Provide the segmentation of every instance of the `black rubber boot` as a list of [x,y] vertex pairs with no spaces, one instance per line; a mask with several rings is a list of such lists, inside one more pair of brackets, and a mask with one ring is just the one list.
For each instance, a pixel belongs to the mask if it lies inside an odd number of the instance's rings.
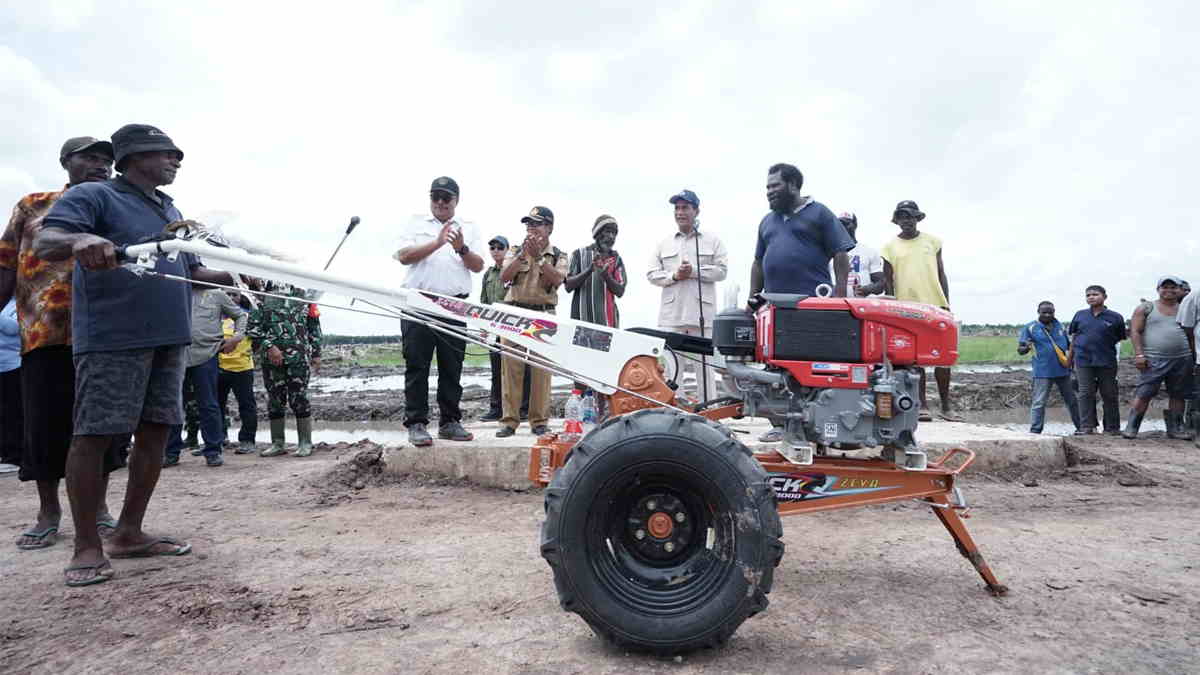
[[1145,412],[1139,413],[1132,409],[1129,412],[1127,423],[1124,429],[1121,433],[1122,437],[1129,440],[1136,440]]
[[1183,414],[1169,411],[1164,411],[1164,417],[1166,424],[1168,438],[1179,440],[1192,440],[1194,436],[1184,423]]

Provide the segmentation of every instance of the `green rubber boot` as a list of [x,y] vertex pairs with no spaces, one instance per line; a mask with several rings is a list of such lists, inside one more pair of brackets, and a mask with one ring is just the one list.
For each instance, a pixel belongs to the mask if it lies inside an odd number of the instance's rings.
[[277,456],[286,454],[284,438],[285,418],[270,419],[270,427],[272,443],[270,447],[260,452],[260,456],[265,457]]
[[312,417],[297,418],[296,423],[299,437],[298,448],[293,455],[299,457],[306,457],[312,454],[313,450],[312,440]]

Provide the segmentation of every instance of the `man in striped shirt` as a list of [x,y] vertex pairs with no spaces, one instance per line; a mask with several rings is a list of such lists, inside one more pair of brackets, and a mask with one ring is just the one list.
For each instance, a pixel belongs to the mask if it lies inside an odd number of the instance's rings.
[[615,299],[622,297],[626,288],[627,278],[623,261],[620,256],[613,248],[618,232],[618,222],[610,215],[601,215],[596,220],[592,230],[594,244],[573,251],[569,260],[568,274],[564,284],[567,291],[572,293],[571,318],[610,327],[619,327],[619,314]]

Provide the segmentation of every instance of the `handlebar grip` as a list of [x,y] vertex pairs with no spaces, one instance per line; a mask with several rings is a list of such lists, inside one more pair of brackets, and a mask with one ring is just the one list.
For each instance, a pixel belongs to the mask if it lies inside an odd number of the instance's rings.
[[118,264],[124,263],[130,261],[130,259],[126,252],[127,247],[124,245],[114,246],[115,256]]

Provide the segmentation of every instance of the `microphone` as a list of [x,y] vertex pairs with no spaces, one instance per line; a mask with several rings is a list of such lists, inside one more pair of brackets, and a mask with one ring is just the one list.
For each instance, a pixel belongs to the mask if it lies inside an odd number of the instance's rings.
[[360,223],[360,218],[357,216],[353,216],[350,220],[349,224],[346,230],[346,235],[349,235],[356,227]]

